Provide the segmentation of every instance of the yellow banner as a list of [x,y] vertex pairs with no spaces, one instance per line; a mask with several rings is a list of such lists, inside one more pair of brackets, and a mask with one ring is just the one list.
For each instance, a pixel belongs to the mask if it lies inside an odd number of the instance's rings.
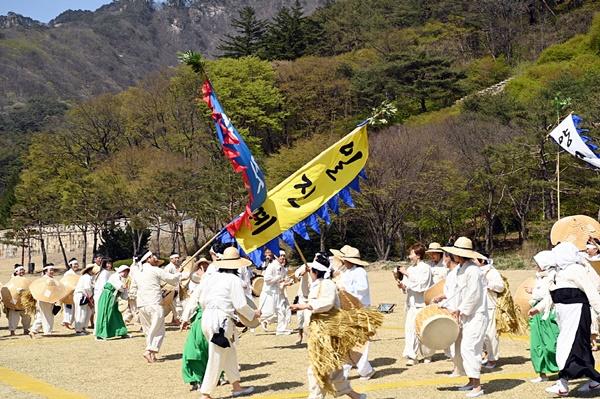
[[247,254],[262,246],[314,213],[330,199],[351,182],[365,166],[368,156],[368,139],[366,125],[357,128],[352,132],[333,145],[274,188],[270,190],[263,205],[254,212],[250,220],[251,228],[245,225],[236,233],[235,239]]

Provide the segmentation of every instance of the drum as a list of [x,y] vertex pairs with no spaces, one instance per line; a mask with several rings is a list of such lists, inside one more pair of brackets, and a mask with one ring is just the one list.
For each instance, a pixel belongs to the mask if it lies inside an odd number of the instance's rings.
[[444,294],[444,291],[445,279],[441,280],[435,284],[425,291],[424,296],[424,300],[426,305],[430,305],[435,297],[439,296]]
[[459,326],[457,322],[450,312],[446,308],[441,308],[436,305],[429,305],[418,312],[415,321],[415,327],[417,336],[422,344],[433,350],[442,350],[447,348],[456,341],[459,333]]
[[1,297],[4,304],[7,308],[17,310],[24,310],[23,305],[21,302],[21,296],[17,294],[22,290],[27,290],[31,282],[31,280],[25,278],[20,276],[13,276],[0,290]]
[[536,281],[536,277],[530,277],[523,282],[517,289],[513,298],[514,304],[519,307],[520,313],[526,318],[528,317],[528,313],[531,307],[529,302],[531,298],[531,294],[526,291],[531,291],[535,287]]
[[262,276],[256,276],[252,279],[251,283],[252,287],[252,292],[253,296],[258,297],[259,297],[262,291],[264,283],[264,277]]
[[60,281],[67,289],[68,293],[67,296],[60,301],[65,304],[73,305],[73,294],[80,277],[79,275],[70,274],[62,277]]
[[600,260],[594,260],[596,261],[591,260],[589,261],[588,261],[594,270],[600,275]]
[[353,295],[342,289],[341,288],[338,292],[340,301],[340,305],[341,309],[345,310],[358,309],[362,308],[363,306],[359,299]]
[[[258,318],[254,318],[251,320],[246,319],[245,317],[240,314],[236,312],[236,314],[243,325],[249,328],[254,328],[258,327],[260,323],[260,319]],[[248,306],[255,310],[257,309],[256,305],[252,299],[246,296]]]

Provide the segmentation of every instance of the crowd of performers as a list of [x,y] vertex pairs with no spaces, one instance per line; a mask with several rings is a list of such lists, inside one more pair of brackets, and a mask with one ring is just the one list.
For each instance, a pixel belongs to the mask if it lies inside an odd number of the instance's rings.
[[[204,399],[211,398],[219,384],[229,381],[234,397],[252,394],[253,387],[242,387],[237,351],[242,333],[260,327],[266,331],[274,323],[277,336],[298,333],[298,344],[307,341],[309,360],[307,372],[309,399],[323,398],[328,394],[353,398],[367,398],[352,389],[348,380],[351,369],[356,368],[361,379],[369,380],[376,372],[369,361],[369,341],[383,321],[383,315],[372,308],[366,265],[358,249],[346,245],[340,249],[314,255],[314,260],[292,271],[288,269],[286,253],[282,251],[276,256],[267,249],[263,264],[257,267],[262,273],[263,283],[257,306],[253,302],[252,262],[241,256],[235,247],[227,247],[221,254],[211,251],[211,260],[202,258],[189,267],[181,266],[179,254],[172,254],[166,267],[153,252],[148,252],[132,263],[113,270],[111,261],[98,255],[93,263],[82,268],[74,258],[63,278],[78,276],[70,304],[65,298],[66,289],[55,276],[56,268],[51,263],[43,268],[43,276],[29,285],[20,285],[26,269],[16,264],[13,281],[21,307],[6,307],[10,334],[14,335],[19,323],[30,337],[52,334],[55,316],[63,309],[63,325],[79,335],[93,334],[99,340],[129,336],[127,325],[138,321],[146,338],[143,356],[148,363],[155,363],[165,336],[165,318],[172,312],[172,322],[188,332],[182,358],[182,379]],[[457,388],[471,398],[485,394],[480,381],[481,368],[494,369],[499,359],[499,334],[515,328],[496,325],[517,316],[506,309],[508,286],[488,256],[474,250],[471,239],[460,237],[448,245],[417,243],[410,247],[410,266],[396,268],[395,275],[398,288],[406,294],[403,356],[408,366],[430,362],[437,348],[428,348],[419,335],[417,318],[427,306],[441,309],[452,317],[458,327],[457,339],[443,351],[453,362],[452,376],[467,376],[468,384]],[[588,261],[600,260],[598,243],[591,238],[585,253],[567,241],[534,256],[537,272],[535,286],[530,289],[529,321],[532,365],[538,376],[531,383],[547,382],[548,375],[558,373],[558,381],[545,390],[555,395],[568,395],[568,380],[586,377],[590,379],[577,390],[587,392],[600,389],[600,374],[595,370],[593,354],[600,310],[600,278]],[[299,282],[295,300],[290,305],[286,288]],[[170,287],[174,299],[165,305],[165,287]],[[428,292],[436,293],[429,306],[425,300]],[[296,314],[296,328],[291,327],[292,312]]]

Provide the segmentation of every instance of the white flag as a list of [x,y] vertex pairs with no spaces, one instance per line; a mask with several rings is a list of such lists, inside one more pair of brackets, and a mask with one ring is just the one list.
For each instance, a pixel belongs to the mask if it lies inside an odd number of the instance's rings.
[[572,114],[569,114],[550,134],[554,141],[558,144],[566,151],[573,155],[598,168],[600,168],[600,159],[586,144],[579,134]]

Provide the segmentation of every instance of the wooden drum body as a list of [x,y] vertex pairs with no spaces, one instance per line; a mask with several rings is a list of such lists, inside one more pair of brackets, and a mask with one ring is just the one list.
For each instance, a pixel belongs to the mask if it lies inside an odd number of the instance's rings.
[[450,312],[446,308],[441,308],[436,305],[429,305],[418,312],[415,321],[415,327],[417,335],[421,343],[431,349],[436,350],[442,350],[447,348],[456,341],[459,333],[459,326],[457,322]]
[[252,286],[252,292],[253,296],[258,297],[259,297],[262,291],[264,283],[264,277],[259,275],[253,278],[251,282]]
[[445,278],[435,284],[425,291],[424,296],[424,300],[426,305],[430,305],[435,297],[445,294],[444,293]]

